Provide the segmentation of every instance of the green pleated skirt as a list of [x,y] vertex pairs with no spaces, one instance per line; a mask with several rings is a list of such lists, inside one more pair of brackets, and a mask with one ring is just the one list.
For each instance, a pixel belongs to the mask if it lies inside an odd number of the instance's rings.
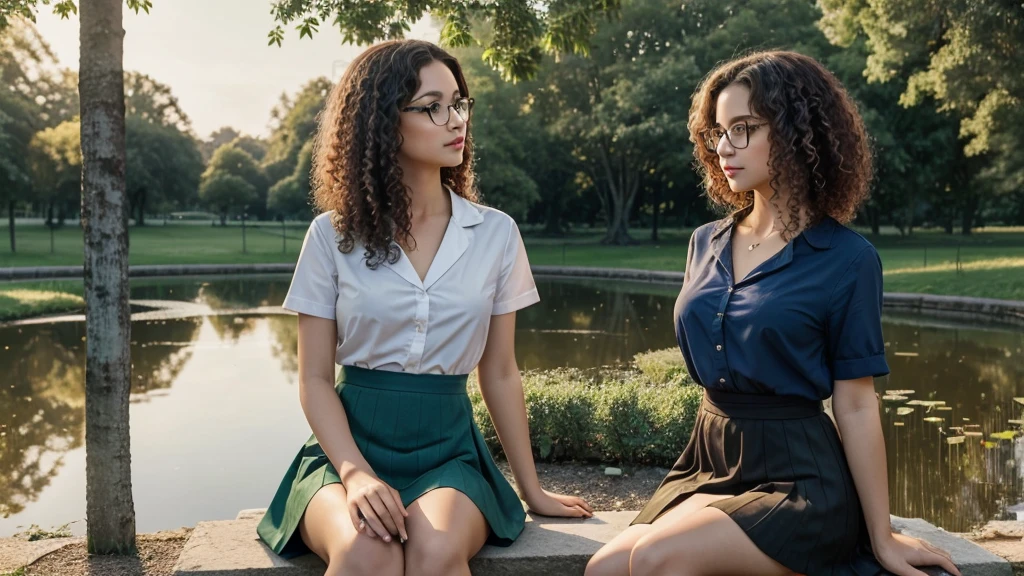
[[[495,464],[474,421],[472,408],[466,389],[467,375],[410,374],[343,366],[335,386],[345,410],[352,434],[360,451],[378,477],[401,494],[403,504],[407,506],[427,492],[442,487],[453,488],[467,495],[481,511],[490,528],[487,544],[509,546],[524,529],[525,511],[517,495]],[[311,499],[322,486],[341,482],[338,473],[321,448],[315,436],[311,436],[294,458],[257,530],[259,537],[276,553],[288,559],[309,552],[298,533],[298,525]]]

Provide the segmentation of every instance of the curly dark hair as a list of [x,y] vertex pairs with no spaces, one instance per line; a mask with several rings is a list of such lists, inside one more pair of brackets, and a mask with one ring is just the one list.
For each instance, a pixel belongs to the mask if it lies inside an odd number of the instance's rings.
[[[698,171],[702,176],[707,194],[714,204],[727,207],[737,221],[748,214],[753,204],[753,191],[733,192],[719,166],[719,156],[699,143],[701,132],[714,126],[718,95],[729,85],[740,84],[750,89],[750,111],[768,122],[771,153],[769,163],[770,185],[777,196],[781,190],[789,193],[787,204],[790,217],[781,235],[789,241],[799,230],[801,207],[806,210],[811,225],[828,215],[843,223],[849,222],[868,195],[871,176],[871,153],[865,129],[856,105],[837,78],[813,58],[790,51],[763,51],[720,64],[705,77],[693,98],[688,124]],[[780,217],[783,209],[773,201]]]
[[[320,118],[314,142],[313,166],[311,178],[314,205],[322,212],[335,211],[331,218],[333,226],[340,236],[339,251],[349,254],[359,241],[365,245],[366,266],[375,270],[382,262],[396,263],[401,253],[392,240],[412,245],[410,205],[411,190],[402,182],[403,173],[398,161],[398,153],[403,141],[399,132],[400,109],[407,105],[420,87],[419,70],[437,60],[452,70],[462,97],[470,96],[460,64],[455,58],[434,44],[417,40],[393,40],[374,45],[355,58],[329,96]],[[441,182],[465,199],[476,201],[472,164],[473,145],[467,124],[462,164],[457,167],[441,167]]]

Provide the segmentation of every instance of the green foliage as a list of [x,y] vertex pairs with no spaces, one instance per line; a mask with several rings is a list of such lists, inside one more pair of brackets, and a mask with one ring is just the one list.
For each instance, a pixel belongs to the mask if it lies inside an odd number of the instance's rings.
[[[643,355],[644,371],[606,371],[592,374],[574,368],[522,373],[523,386],[530,429],[530,438],[535,458],[547,461],[571,460],[668,466],[677,459],[691,432],[702,396],[702,389],[693,385],[679,385],[687,378],[679,376],[679,368],[670,350]],[[475,379],[470,387],[475,419],[492,452],[500,453],[500,444]]]
[[[410,24],[431,13],[442,20],[442,44],[453,47],[467,47],[475,37],[484,47],[480,57],[500,73],[504,79],[514,81],[530,79],[536,74],[544,53],[557,54],[568,53],[587,54],[589,41],[601,18],[615,14],[619,8],[619,0],[547,0],[539,2],[527,2],[523,0],[498,0],[491,2],[480,2],[473,0],[443,0],[428,3],[421,0],[389,0],[378,2],[367,2],[356,0],[276,0],[272,10],[277,26],[268,34],[269,44],[282,45],[285,26],[294,26],[302,37],[312,37],[322,23],[331,21],[341,31],[344,43],[369,44],[384,39],[402,37],[410,28]],[[470,24],[475,19],[492,25],[492,31],[484,41],[475,34]]]

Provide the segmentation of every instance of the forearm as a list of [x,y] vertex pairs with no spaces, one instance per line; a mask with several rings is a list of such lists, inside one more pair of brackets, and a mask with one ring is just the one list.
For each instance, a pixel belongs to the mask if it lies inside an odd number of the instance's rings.
[[531,448],[521,374],[516,370],[501,376],[485,376],[482,372],[478,373],[482,395],[491,417],[500,442],[510,466],[517,485],[525,499],[541,492]]
[[311,378],[307,381],[300,383],[300,402],[307,421],[325,453],[338,472],[344,485],[354,472],[360,471],[373,475],[372,469],[359,450],[354,440],[344,408],[332,384],[321,378]]
[[833,409],[838,427],[843,439],[844,450],[865,517],[868,532],[873,545],[877,545],[882,539],[891,537],[887,467],[885,449],[877,403],[872,389],[870,403],[864,403],[860,406],[848,407],[842,404],[834,405]]

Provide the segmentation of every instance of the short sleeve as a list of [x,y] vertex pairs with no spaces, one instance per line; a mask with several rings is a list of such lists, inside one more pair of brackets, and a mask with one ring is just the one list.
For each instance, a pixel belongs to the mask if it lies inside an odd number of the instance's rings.
[[307,231],[295,269],[290,287],[281,308],[296,312],[328,319],[335,319],[338,294],[338,282],[337,267],[334,261],[333,251],[337,249],[322,231],[318,220],[314,220]]
[[540,300],[532,274],[524,244],[517,225],[513,221],[506,241],[501,269],[498,277],[491,315],[501,315],[521,309],[536,303]]
[[849,380],[870,376],[876,377],[888,374],[889,370],[885,357],[885,349],[881,325],[882,302],[883,298],[881,261],[875,249],[869,246],[862,250],[836,286],[829,301],[828,324],[828,364],[834,380]]

